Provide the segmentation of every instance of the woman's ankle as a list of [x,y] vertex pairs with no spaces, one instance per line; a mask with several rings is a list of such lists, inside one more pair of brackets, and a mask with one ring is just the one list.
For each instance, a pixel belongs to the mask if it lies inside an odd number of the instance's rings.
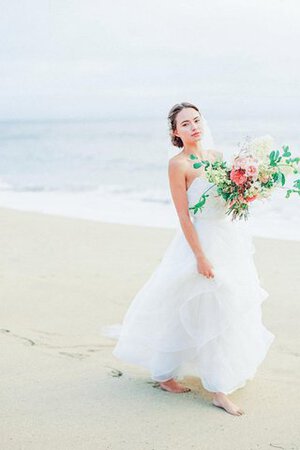
[[170,378],[170,379],[158,382],[161,383],[168,383],[174,381],[174,378]]
[[227,397],[227,394],[226,394],[222,392],[214,392],[213,395],[215,397]]

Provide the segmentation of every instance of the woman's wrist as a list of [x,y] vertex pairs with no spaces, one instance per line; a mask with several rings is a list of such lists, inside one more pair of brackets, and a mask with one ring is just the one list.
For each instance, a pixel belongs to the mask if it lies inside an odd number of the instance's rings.
[[194,253],[197,260],[197,261],[201,261],[201,260],[205,259],[205,256],[203,252],[196,252]]

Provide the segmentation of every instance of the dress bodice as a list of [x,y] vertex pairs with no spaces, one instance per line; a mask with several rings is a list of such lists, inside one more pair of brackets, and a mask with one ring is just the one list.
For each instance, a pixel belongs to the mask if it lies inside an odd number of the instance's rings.
[[195,215],[193,211],[194,210],[190,210],[190,216],[194,218],[194,220],[203,219],[223,219],[227,217],[225,214],[225,204],[224,200],[220,198],[217,194],[216,190],[216,186],[209,182],[206,178],[202,176],[197,176],[192,182],[190,186],[187,191],[188,203],[189,207],[194,206],[199,200],[202,194],[211,186],[214,186],[206,193],[210,195],[207,199],[202,211],[198,211]]

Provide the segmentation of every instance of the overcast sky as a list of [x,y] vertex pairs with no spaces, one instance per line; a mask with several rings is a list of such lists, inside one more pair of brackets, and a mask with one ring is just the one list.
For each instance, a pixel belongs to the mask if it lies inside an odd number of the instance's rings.
[[115,1],[91,0],[9,0],[0,0],[0,80],[1,86],[0,119],[125,117],[130,116],[158,116],[165,113],[173,103],[180,101],[193,101],[207,111],[222,116],[238,114],[281,114],[296,117],[299,113],[300,86],[299,79],[300,6],[297,0],[204,0],[155,0],[144,2],[140,0]]

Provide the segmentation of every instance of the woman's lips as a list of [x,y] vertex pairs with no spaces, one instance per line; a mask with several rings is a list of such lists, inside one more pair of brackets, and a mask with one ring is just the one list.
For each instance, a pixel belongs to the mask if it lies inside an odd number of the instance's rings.
[[197,133],[193,133],[192,136],[200,136],[201,133],[199,132],[195,132]]

